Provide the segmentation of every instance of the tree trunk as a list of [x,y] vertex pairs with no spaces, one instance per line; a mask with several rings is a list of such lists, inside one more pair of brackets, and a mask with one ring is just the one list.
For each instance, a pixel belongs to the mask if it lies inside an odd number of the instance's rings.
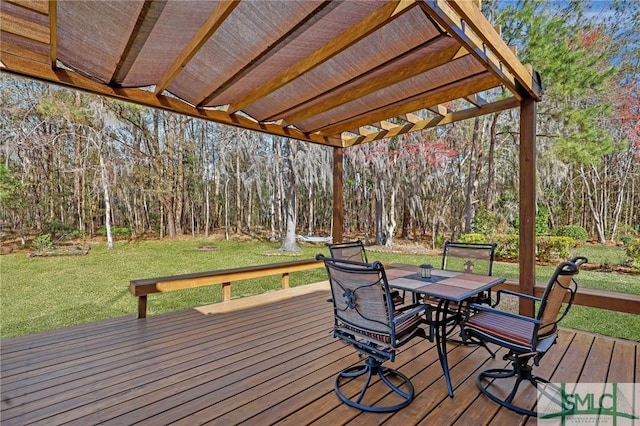
[[631,168],[632,160],[631,155],[624,159],[624,165],[618,171],[619,177],[617,196],[613,216],[613,223],[611,229],[610,241],[614,242],[624,202],[625,198],[625,188],[627,187],[629,172]]
[[252,227],[252,217],[253,201],[253,197],[252,193],[254,187],[250,186],[247,192],[247,208],[245,212],[246,224],[246,228],[248,233],[251,233]]
[[186,214],[185,200],[186,188],[186,179],[184,167],[184,155],[186,143],[185,139],[186,117],[184,116],[180,116],[179,129],[176,138],[177,143],[174,149],[177,150],[177,158],[175,184],[176,189],[174,194],[175,198],[175,219],[176,235],[180,235],[183,234],[185,221],[183,218]]
[[220,201],[221,187],[221,177],[220,168],[218,165],[215,169],[214,184],[214,204],[213,208],[214,212],[214,222],[213,226],[219,226],[221,221],[221,205]]
[[109,194],[109,188],[108,183],[107,172],[102,153],[100,153],[99,158],[101,173],[101,181],[103,189],[104,200],[105,206],[105,227],[107,239],[107,248],[111,251],[114,247],[111,226],[111,206]]
[[276,198],[276,208],[278,231],[278,238],[283,239],[283,219],[282,217],[284,209],[283,201],[284,195],[284,183],[282,167],[282,148],[280,144],[280,140],[274,137],[275,157],[274,163],[275,171],[274,169],[276,188],[275,186]]
[[496,172],[495,159],[495,152],[497,140],[497,124],[500,113],[495,113],[492,120],[490,128],[489,153],[488,154],[488,171],[486,195],[485,202],[487,211],[493,212],[495,196],[495,176]]
[[308,199],[308,230],[307,235],[312,236],[314,232],[314,205],[313,190],[313,186],[311,185],[309,186]]
[[476,175],[477,155],[478,157],[477,148],[479,146],[481,118],[477,117],[474,121],[474,127],[471,148],[471,153],[469,163],[469,169],[466,190],[464,219],[464,232],[469,234],[472,230],[472,227],[474,215],[474,209],[473,200],[476,192],[477,182]]
[[400,236],[404,239],[408,239],[410,235],[412,228],[412,213],[411,215],[409,204],[406,199],[403,204],[402,232]]
[[387,237],[385,234],[384,218],[385,214],[384,203],[384,183],[385,182],[378,178],[376,179],[375,196],[375,222],[376,230],[375,245],[385,245]]
[[388,211],[388,219],[386,229],[386,238],[385,247],[390,248],[393,246],[393,239],[397,223],[395,219],[395,205],[396,203],[397,189],[392,186],[390,198],[390,203]]
[[224,214],[225,220],[225,238],[228,242],[229,238],[229,217],[228,213],[229,207],[228,185],[229,179],[228,176],[225,180],[224,187],[224,204],[225,210]]
[[285,213],[286,221],[286,230],[285,237],[280,248],[281,251],[294,252],[301,251],[300,247],[297,244],[295,227],[296,229],[295,196],[295,188],[289,184],[286,199],[286,209]]
[[295,165],[295,149],[291,142],[287,140],[289,154],[286,159],[288,180],[286,187],[286,209],[285,213],[286,221],[286,230],[285,237],[280,248],[281,251],[292,251],[296,252],[301,250],[296,241],[296,223],[297,219],[296,206],[296,175],[294,167]]
[[[586,197],[591,215],[594,222],[595,229],[598,235],[598,239],[601,244],[606,244],[605,232],[599,210],[597,205],[595,201],[597,196],[592,189],[588,177],[582,165],[580,168],[581,174],[584,184],[585,189],[587,192]],[[598,187],[596,183],[594,183],[594,187]]]
[[[75,126],[73,169],[73,208],[74,226],[76,229],[84,231],[84,226],[82,214],[81,176],[83,175],[83,170],[81,170],[81,160],[82,152],[81,131],[79,126]],[[82,101],[80,92],[76,92],[75,103],[76,108],[80,109]]]

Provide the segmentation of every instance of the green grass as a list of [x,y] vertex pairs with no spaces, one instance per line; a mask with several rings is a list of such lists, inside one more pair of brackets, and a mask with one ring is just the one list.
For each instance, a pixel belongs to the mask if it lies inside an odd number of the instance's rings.
[[[0,337],[6,338],[121,316],[135,317],[137,313],[137,299],[128,292],[128,284],[130,280],[311,258],[320,252],[329,254],[324,245],[304,244],[298,256],[278,252],[279,244],[263,241],[239,242],[196,239],[157,241],[117,242],[114,250],[107,250],[103,244],[96,244],[86,256],[62,257],[28,257],[22,252],[0,257]],[[640,323],[637,316],[590,308],[575,306],[564,322],[564,326],[640,341]],[[221,302],[221,286],[210,286],[149,296],[148,307],[149,315]],[[640,280],[638,276],[619,274],[584,271],[577,277],[580,286],[640,294]],[[280,276],[260,278],[232,283],[232,298],[240,297],[280,288]],[[412,264],[431,263],[437,267],[440,263],[440,255],[399,254],[376,251],[370,254],[370,260]],[[290,285],[295,286],[325,280],[327,274],[322,268],[291,274]],[[518,277],[518,264],[495,262],[494,275],[514,278]],[[553,271],[554,266],[538,266],[536,272],[536,281],[546,282]],[[589,246],[587,255],[591,261],[605,263],[598,258],[598,249]],[[602,251],[604,257],[614,260],[619,253],[606,246]],[[198,251],[198,246],[215,245],[218,249],[214,251]]]
[[[107,250],[104,244],[96,244],[86,256],[60,257],[27,257],[25,253],[16,253],[0,257],[0,334],[2,338],[21,335],[114,317],[137,314],[137,299],[130,294],[128,286],[130,280],[287,261],[314,257],[317,252],[329,253],[324,246],[306,246],[296,258],[288,254],[278,255],[278,243],[260,242],[206,241],[199,238],[167,241],[116,242],[115,250]],[[220,302],[222,298],[220,285],[148,296],[148,315]],[[238,282],[232,284],[232,297],[239,297],[280,288],[280,276]],[[295,286],[326,279],[326,271],[318,269],[291,274],[290,285]],[[198,246],[215,245],[219,249],[214,251],[198,251]]]
[[622,265],[626,259],[626,254],[623,246],[613,246],[591,245],[582,245],[572,250],[572,256],[576,256],[578,255],[586,257],[590,262],[603,264],[604,265]]

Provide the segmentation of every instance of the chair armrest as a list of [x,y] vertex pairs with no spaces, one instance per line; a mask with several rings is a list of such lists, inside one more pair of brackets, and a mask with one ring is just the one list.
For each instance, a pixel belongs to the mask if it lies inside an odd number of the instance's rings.
[[405,320],[410,317],[415,316],[421,313],[426,310],[432,308],[428,305],[420,304],[408,306],[404,309],[403,308],[401,315],[394,316],[393,323],[399,323]]
[[505,289],[501,289],[496,292],[497,296],[499,297],[501,293],[512,295],[521,298],[529,300],[532,300],[540,302],[541,298],[516,292],[509,290]]
[[476,311],[483,311],[488,312],[507,317],[516,318],[524,321],[529,322],[540,325],[542,322],[538,319],[509,312],[501,310],[485,305],[473,303],[468,306],[472,309]]

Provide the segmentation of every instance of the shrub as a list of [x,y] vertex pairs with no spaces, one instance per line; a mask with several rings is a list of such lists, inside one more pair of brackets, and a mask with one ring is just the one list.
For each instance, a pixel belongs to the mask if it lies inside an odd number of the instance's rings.
[[548,262],[559,258],[562,259],[566,259],[570,254],[570,249],[576,245],[576,240],[570,237],[562,236],[563,237],[545,236],[537,237],[537,252],[539,260]]
[[31,244],[31,247],[37,252],[44,252],[52,250],[54,247],[50,234],[42,234],[34,239]]
[[491,242],[497,243],[496,251],[495,254],[497,258],[508,260],[509,259],[518,259],[519,255],[519,235],[515,234],[495,234],[490,238]]
[[501,222],[500,217],[496,213],[489,211],[485,209],[481,209],[477,211],[473,219],[473,232],[486,235],[496,232],[497,229]]
[[640,268],[640,238],[625,238],[625,249],[628,261],[632,267]]
[[582,242],[586,242],[588,238],[588,234],[586,230],[582,227],[578,225],[568,225],[559,228],[556,232],[556,236],[563,237],[568,237],[572,238],[577,241]]
[[84,238],[86,234],[85,233],[83,230],[77,229],[72,229],[67,235],[68,238],[73,239]]
[[[616,235],[619,239],[623,241],[628,238],[632,238],[631,239],[640,237],[640,232],[633,228],[634,227],[627,225],[623,224],[618,227],[618,229]],[[638,225],[638,229],[640,229],[640,225]]]
[[[130,237],[132,233],[131,229],[127,227],[116,226],[112,226],[111,229],[111,233],[113,237]],[[106,236],[106,229],[105,227],[101,227],[97,233],[101,236]]]
[[[549,211],[546,207],[542,206],[537,209],[535,220],[535,229],[536,235],[549,235],[549,219],[550,215]],[[515,231],[518,231],[520,226],[519,217],[514,218],[514,225]]]
[[458,240],[459,242],[470,243],[485,243],[487,242],[487,238],[485,235],[477,233],[471,233],[467,234],[462,234]]
[[536,235],[549,235],[549,220],[550,214],[548,208],[543,206],[539,206],[536,213],[535,222]]
[[445,239],[443,235],[437,235],[434,242],[434,246],[437,247],[443,247]]

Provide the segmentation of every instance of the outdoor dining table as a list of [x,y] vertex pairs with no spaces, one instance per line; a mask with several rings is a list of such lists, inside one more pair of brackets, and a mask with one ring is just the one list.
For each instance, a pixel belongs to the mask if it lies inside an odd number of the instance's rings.
[[421,296],[425,296],[439,300],[438,301],[435,311],[435,318],[432,324],[439,358],[444,374],[449,396],[454,397],[449,371],[446,346],[446,330],[448,319],[449,308],[452,303],[459,305],[463,302],[506,281],[505,278],[433,269],[430,278],[422,278],[420,267],[411,265],[391,264],[385,266],[389,286],[395,289],[412,292],[416,301]]

